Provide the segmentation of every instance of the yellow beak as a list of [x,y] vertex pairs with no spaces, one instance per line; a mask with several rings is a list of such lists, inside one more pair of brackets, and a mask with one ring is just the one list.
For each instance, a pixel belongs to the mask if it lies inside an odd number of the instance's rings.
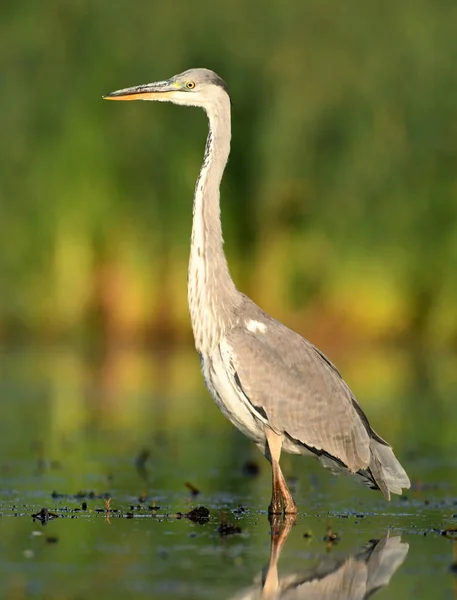
[[120,100],[124,101],[137,100],[150,100],[172,96],[175,91],[176,93],[176,85],[168,81],[162,81],[149,84],[126,88],[112,92],[104,96],[103,99],[110,100]]

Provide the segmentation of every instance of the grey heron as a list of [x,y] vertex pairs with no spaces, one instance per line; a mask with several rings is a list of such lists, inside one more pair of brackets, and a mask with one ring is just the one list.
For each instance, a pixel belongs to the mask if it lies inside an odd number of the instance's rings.
[[272,495],[269,514],[295,514],[297,509],[279,465],[281,451],[318,457],[323,466],[336,473],[349,471],[390,500],[390,493],[402,494],[402,488],[409,488],[411,482],[389,444],[372,429],[360,405],[336,368],[317,347],[261,310],[250,298],[238,291],[230,275],[224,251],[220,214],[220,184],[230,151],[231,129],[230,97],[225,82],[213,71],[201,68],[188,70],[169,79],[114,91],[103,98],[111,100],[142,100],[159,101],[204,108],[208,116],[209,127],[202,167],[196,183],[193,201],[193,218],[188,276],[188,300],[195,345],[200,357],[202,373],[208,390],[224,415],[240,430],[255,442],[272,465]]

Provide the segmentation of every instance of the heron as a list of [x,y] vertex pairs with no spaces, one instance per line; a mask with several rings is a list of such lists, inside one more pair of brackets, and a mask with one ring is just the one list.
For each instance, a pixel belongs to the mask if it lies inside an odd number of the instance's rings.
[[135,100],[156,101],[203,108],[207,114],[209,126],[202,166],[196,182],[193,199],[193,215],[188,276],[188,303],[194,338],[206,387],[225,417],[255,443],[272,466],[272,495],[268,510],[270,515],[296,514],[297,508],[280,466],[280,452],[313,456],[334,473],[350,473],[373,489],[379,489],[388,501],[392,493],[399,494],[410,486],[409,478],[388,443],[374,431],[357,400],[333,363],[313,344],[266,313],[247,296],[238,290],[230,274],[224,251],[220,210],[220,185],[230,152],[231,132],[231,104],[227,85],[214,71],[196,67],[168,79],[118,90],[103,96],[109,100]]

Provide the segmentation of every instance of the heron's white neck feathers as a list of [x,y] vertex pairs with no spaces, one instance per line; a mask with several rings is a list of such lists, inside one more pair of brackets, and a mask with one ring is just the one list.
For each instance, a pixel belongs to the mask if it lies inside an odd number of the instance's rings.
[[219,190],[223,172],[229,156],[231,131],[230,124],[230,100],[223,90],[215,103],[206,108],[209,121],[209,130],[202,167],[195,187],[193,211],[193,221],[190,258],[188,274],[188,300],[192,326],[197,350],[203,354],[209,353],[220,341],[233,315],[233,309],[237,302],[239,295],[231,278],[223,249],[223,242],[220,215],[220,195]]

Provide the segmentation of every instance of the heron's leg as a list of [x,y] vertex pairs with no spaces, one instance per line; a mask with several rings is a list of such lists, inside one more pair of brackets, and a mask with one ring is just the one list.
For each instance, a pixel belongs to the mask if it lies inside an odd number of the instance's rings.
[[283,547],[295,523],[297,518],[296,514],[288,514],[284,516],[274,515],[270,515],[269,519],[271,527],[271,558],[273,558],[276,563],[278,559]]
[[270,515],[271,533],[271,538],[270,557],[263,584],[263,587],[261,596],[262,600],[278,599],[279,581],[277,563],[283,547],[296,520],[296,515]]
[[296,506],[283,475],[279,463],[282,444],[282,435],[279,435],[266,426],[265,433],[269,449],[270,459],[272,466],[272,497],[269,509],[269,514],[296,514],[297,511]]
[[269,514],[274,515],[283,515],[283,509],[281,489],[279,483],[280,472],[279,463],[273,460],[272,461],[272,496],[270,504],[268,508]]
[[278,475],[278,481],[283,502],[283,510],[286,515],[296,515],[297,511],[296,505],[292,496],[288,488],[287,484],[280,468],[279,463],[277,463]]

